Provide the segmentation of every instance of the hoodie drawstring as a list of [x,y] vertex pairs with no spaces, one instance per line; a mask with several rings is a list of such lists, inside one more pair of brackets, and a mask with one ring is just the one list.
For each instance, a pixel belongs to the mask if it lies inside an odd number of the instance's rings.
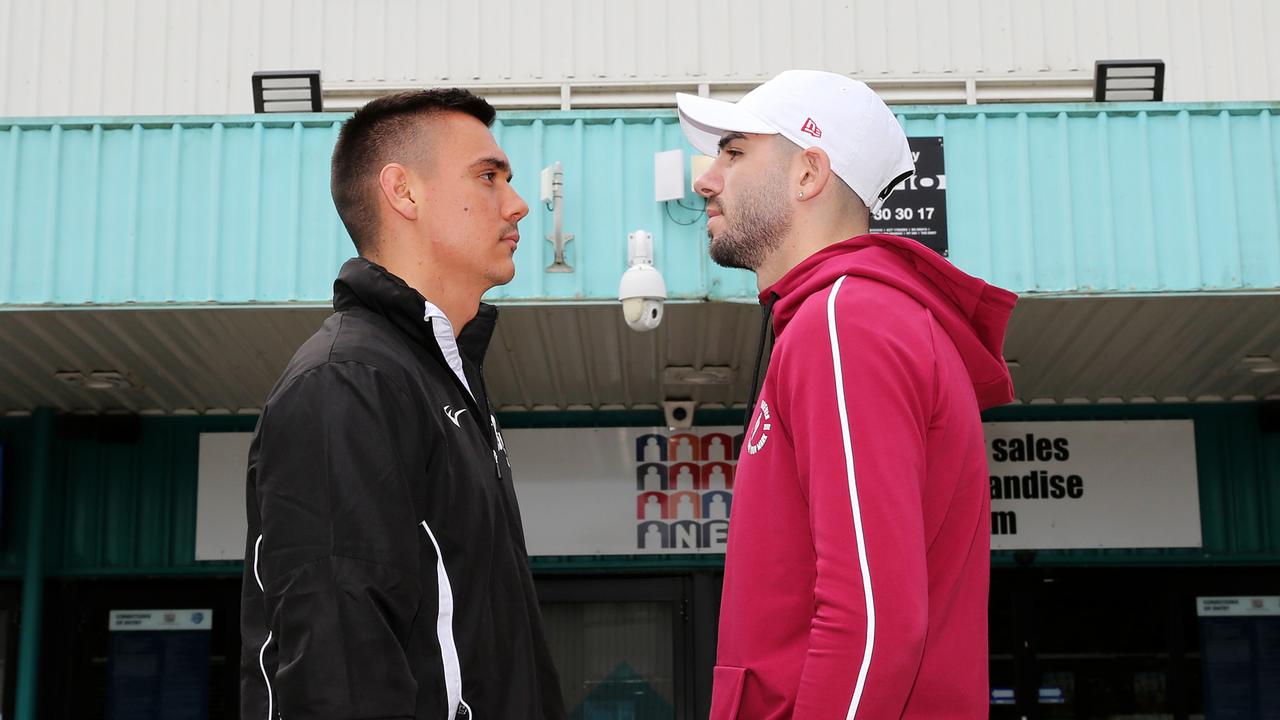
[[780,296],[776,293],[771,293],[771,297],[763,303],[763,315],[757,354],[751,387],[750,397],[746,410],[744,421],[744,433],[749,432],[751,419],[760,390],[761,373],[766,355],[766,344],[773,338],[771,322],[773,307]]

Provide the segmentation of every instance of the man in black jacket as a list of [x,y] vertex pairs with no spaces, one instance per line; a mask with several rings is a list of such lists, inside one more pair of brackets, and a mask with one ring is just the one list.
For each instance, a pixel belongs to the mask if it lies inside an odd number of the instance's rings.
[[495,112],[487,102],[463,90],[430,90],[375,99],[346,122],[333,152],[331,185],[334,203],[361,256],[345,262],[335,283],[334,313],[296,353],[263,407],[250,451],[247,494],[248,532],[242,598],[241,719],[559,719],[565,714],[528,565],[523,530],[501,433],[485,391],[481,365],[496,319],[496,309],[479,302],[484,291],[513,279],[518,222],[529,210],[512,187],[509,162],[489,131]]

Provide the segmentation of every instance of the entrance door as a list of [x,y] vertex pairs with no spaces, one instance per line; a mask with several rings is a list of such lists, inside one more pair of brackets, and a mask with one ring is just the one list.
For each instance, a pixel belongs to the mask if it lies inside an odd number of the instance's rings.
[[551,652],[558,670],[569,720],[675,720],[693,717],[690,663],[691,654],[687,612],[690,580],[683,578],[610,578],[594,579],[538,579],[538,589]]
[[[991,643],[993,703],[991,717],[1033,720],[1191,720],[1215,716],[1206,705],[1204,673],[1219,669],[1200,655],[1202,645],[1222,646],[1230,663],[1261,645],[1250,636],[1247,643],[1229,632],[1222,638],[1201,626],[1197,597],[1280,597],[1280,574],[1270,567],[1167,567],[997,568],[992,577]],[[1234,664],[1227,673],[1234,678],[1242,673]]]

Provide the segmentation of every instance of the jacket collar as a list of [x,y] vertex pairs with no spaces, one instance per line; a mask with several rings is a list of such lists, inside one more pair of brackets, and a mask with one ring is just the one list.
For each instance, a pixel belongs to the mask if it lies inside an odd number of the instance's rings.
[[[444,358],[433,332],[431,323],[424,319],[425,298],[403,280],[382,267],[362,257],[355,257],[344,263],[334,283],[333,308],[339,312],[359,307],[383,316],[400,332],[429,351],[444,363]],[[464,358],[478,367],[482,364],[496,324],[497,308],[482,302],[474,319],[464,326],[458,336],[458,347]]]

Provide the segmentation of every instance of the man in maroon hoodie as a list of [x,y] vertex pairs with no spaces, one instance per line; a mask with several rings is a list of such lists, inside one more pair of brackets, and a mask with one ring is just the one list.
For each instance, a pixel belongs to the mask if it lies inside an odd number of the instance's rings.
[[718,158],[695,185],[707,201],[710,254],[718,264],[754,270],[776,338],[738,463],[727,551],[711,720],[942,718],[985,718],[988,714],[987,600],[989,571],[990,503],[980,410],[1012,400],[1012,384],[1000,350],[1015,295],[962,273],[936,254],[908,238],[868,234],[869,215],[914,169],[907,141],[893,114],[866,85],[837,74],[789,70],[757,88],[735,104],[679,94],[680,123],[693,147]]

